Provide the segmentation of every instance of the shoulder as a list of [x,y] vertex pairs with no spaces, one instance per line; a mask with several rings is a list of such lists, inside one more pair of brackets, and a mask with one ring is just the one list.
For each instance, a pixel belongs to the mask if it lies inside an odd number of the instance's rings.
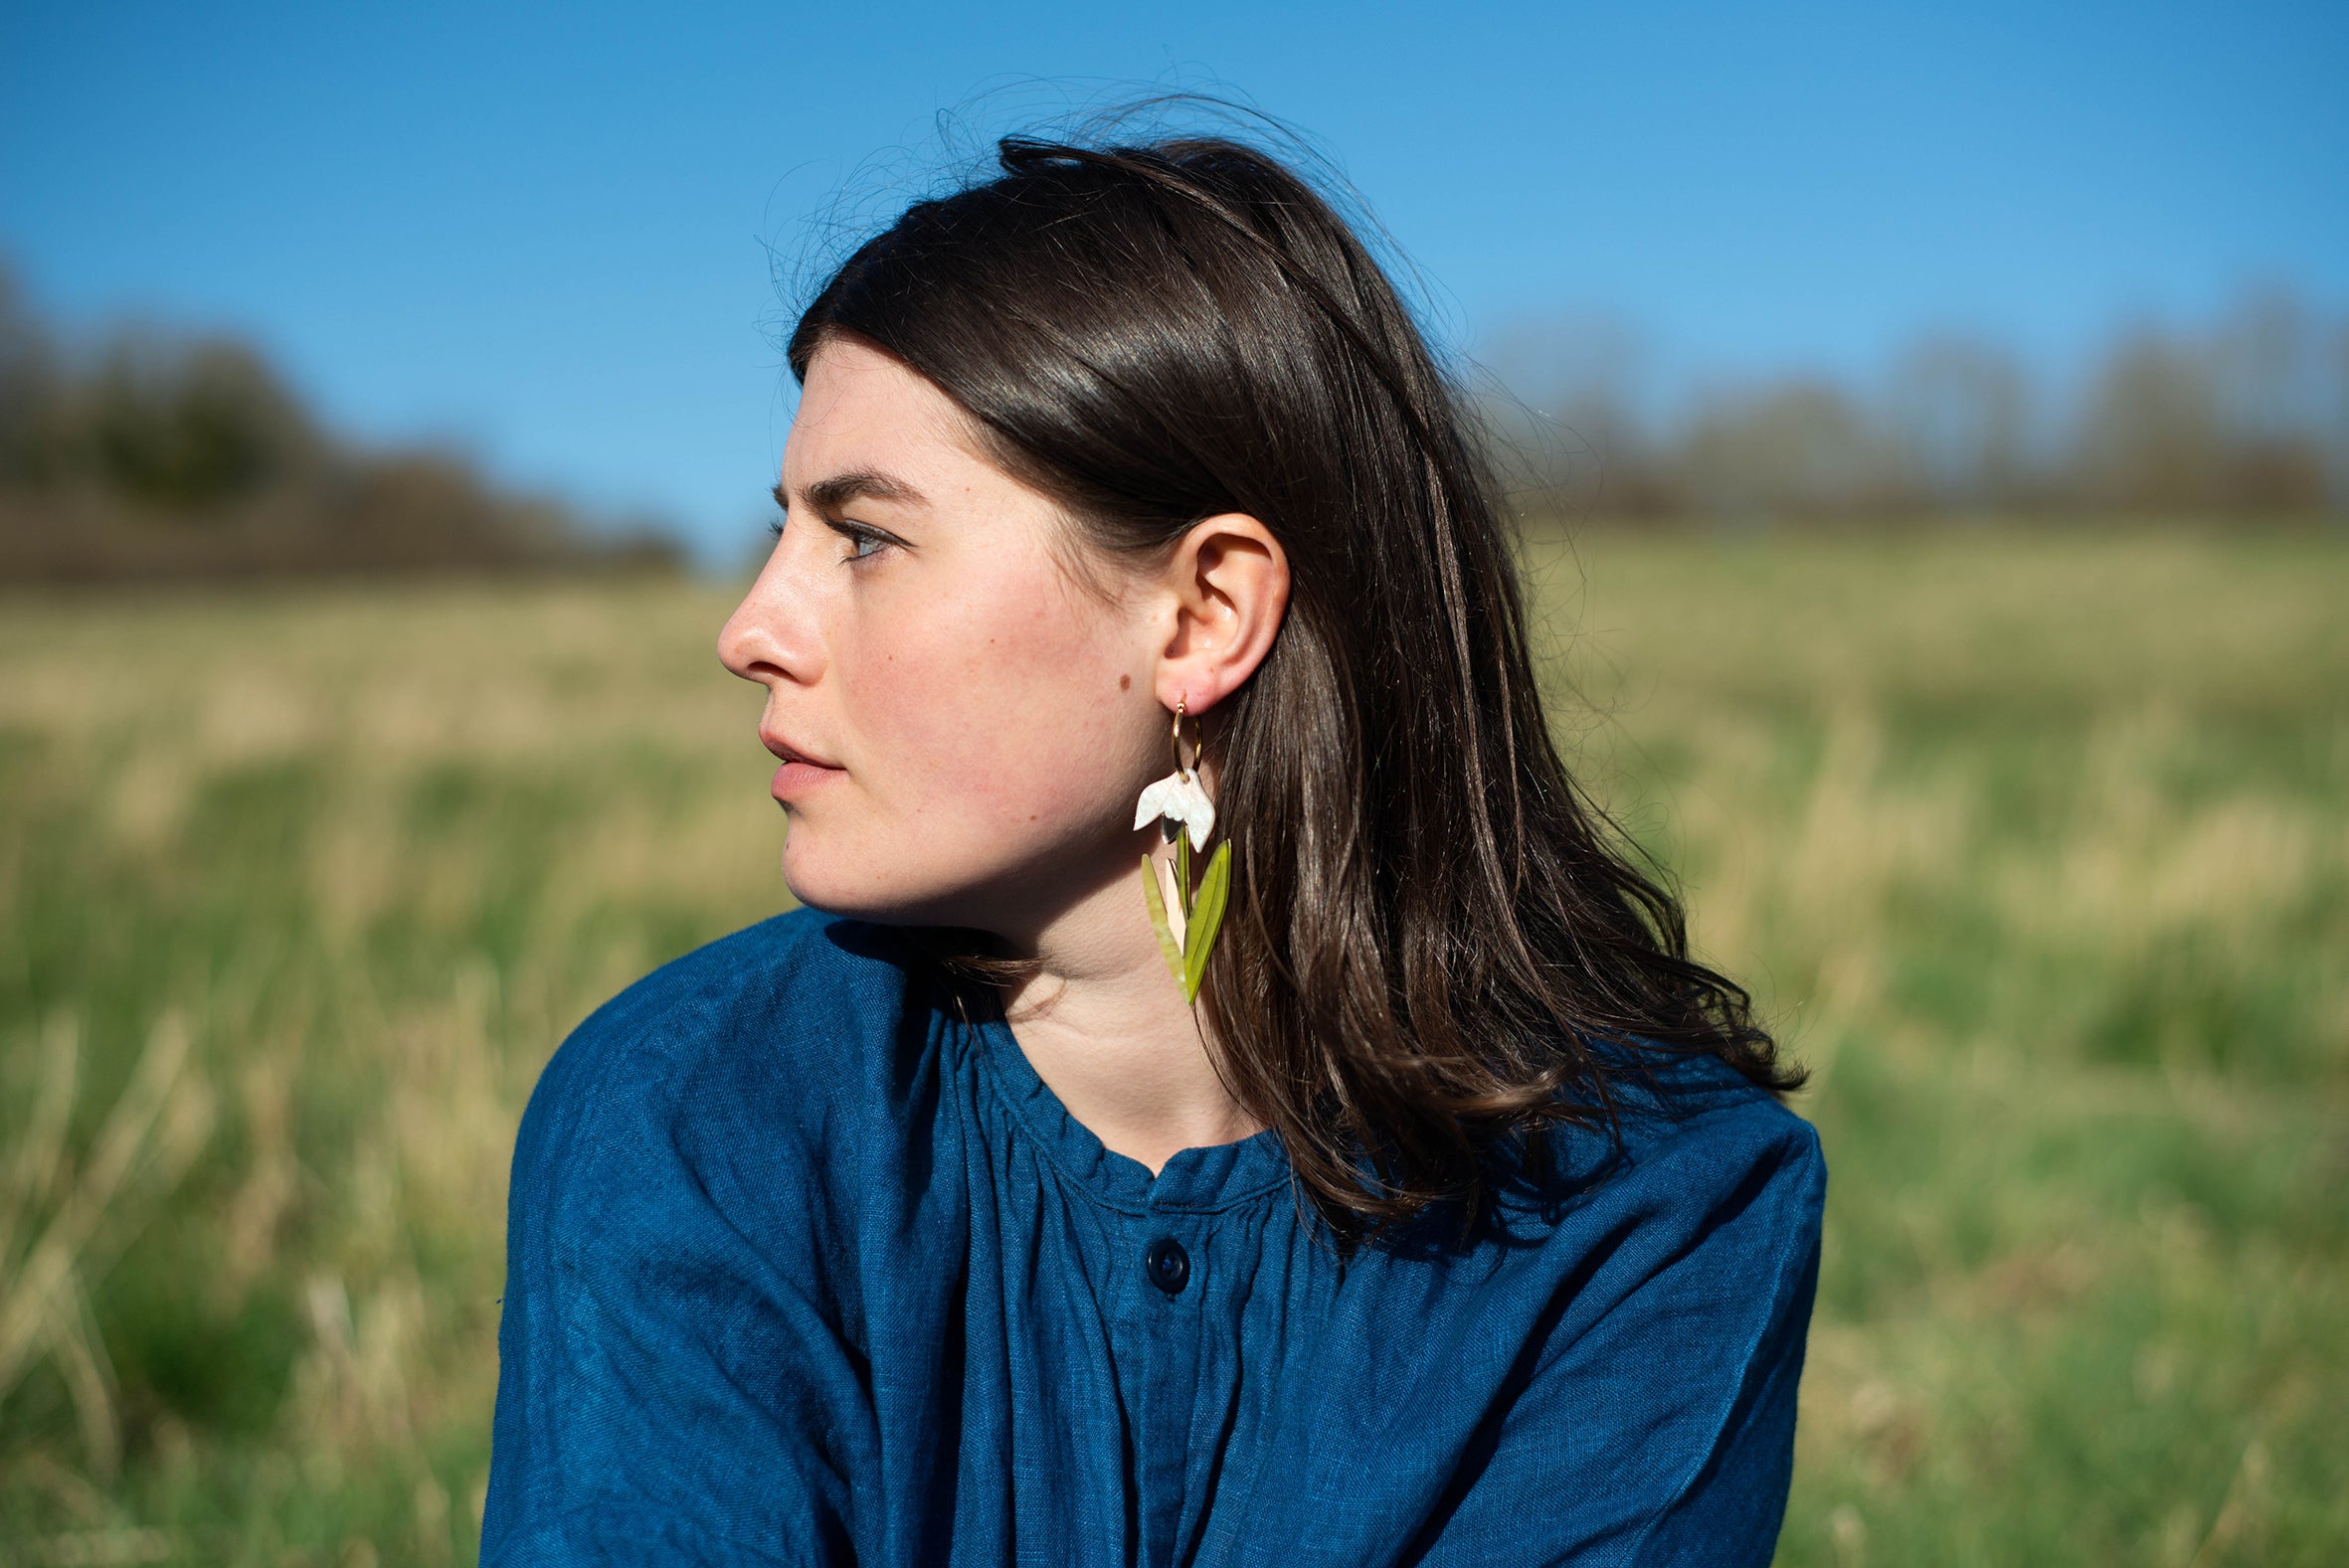
[[[1523,1381],[1508,1404],[1497,1449],[1458,1527],[1463,1541],[1481,1533],[1557,1562],[1596,1553],[1618,1562],[1767,1562],[1788,1486],[1799,1378],[1816,1288],[1825,1167],[1815,1131],[1770,1094],[1718,1060],[1645,1053],[1607,1080],[1616,1115],[1612,1127],[1580,1128],[1556,1140],[1577,1178],[1546,1228],[1524,1226],[1512,1332],[1524,1325],[1517,1361]],[[1565,1511],[1526,1505],[1556,1495],[1561,1484],[1584,1504]],[[1525,1519],[1562,1533],[1528,1547]],[[1478,1327],[1490,1335],[1496,1313],[1486,1307]]]
[[1665,1157],[1735,1163],[1756,1159],[1824,1173],[1824,1162],[1815,1129],[1774,1094],[1750,1081],[1728,1064],[1711,1055],[1666,1055],[1617,1051],[1609,1084],[1619,1116],[1618,1136],[1633,1164]]
[[718,1132],[834,1116],[858,1103],[887,1073],[904,1029],[911,978],[903,933],[802,907],[735,932],[658,967],[596,1009],[558,1047],[531,1094],[516,1150],[517,1178],[533,1163],[581,1155],[606,1142],[671,1141],[697,1127]]
[[1827,1164],[1816,1130],[1771,1093],[1712,1056],[1678,1056],[1611,1046],[1601,1054],[1606,1109],[1590,1123],[1553,1129],[1541,1155],[1507,1171],[1499,1188],[1504,1210],[1522,1216],[1536,1210],[1550,1223],[1578,1213],[1586,1223],[1601,1216],[1621,1235],[1664,1247],[1707,1234],[1735,1217],[1747,1231],[1775,1237],[1775,1245],[1798,1252],[1815,1247],[1824,1205]]
[[1650,1186],[1667,1198],[1678,1192],[1708,1201],[1717,1210],[1761,1208],[1780,1214],[1807,1236],[1815,1237],[1824,1200],[1826,1162],[1816,1130],[1775,1096],[1715,1056],[1646,1057],[1619,1070],[1613,1084],[1618,1110],[1617,1135],[1631,1182]]
[[[498,1400],[484,1561],[749,1561],[734,1536],[789,1540],[794,1519],[845,1517],[833,1466],[870,1410],[857,1391],[871,1342],[859,1300],[861,1206],[913,1122],[889,1091],[898,1048],[932,1040],[929,1008],[907,1009],[906,934],[802,909],[758,924],[662,965],[599,1008],[564,1039],[533,1090],[516,1141],[508,1199]],[[723,1486],[677,1459],[706,1453],[730,1457]],[[678,1526],[661,1541],[646,1533],[657,1514]]]

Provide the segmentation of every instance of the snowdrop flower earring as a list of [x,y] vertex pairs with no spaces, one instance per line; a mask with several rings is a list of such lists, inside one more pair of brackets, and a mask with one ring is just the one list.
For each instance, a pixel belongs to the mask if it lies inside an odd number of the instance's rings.
[[1202,850],[1215,822],[1215,808],[1197,779],[1198,744],[1195,719],[1191,768],[1183,767],[1181,737],[1184,699],[1179,696],[1174,720],[1174,773],[1148,785],[1137,800],[1136,829],[1159,817],[1165,837],[1176,845],[1173,862],[1142,856],[1145,902],[1170,970],[1182,987],[1186,1003],[1194,1002],[1228,898],[1230,851],[1229,836],[1216,848],[1194,893],[1190,885],[1191,851]]

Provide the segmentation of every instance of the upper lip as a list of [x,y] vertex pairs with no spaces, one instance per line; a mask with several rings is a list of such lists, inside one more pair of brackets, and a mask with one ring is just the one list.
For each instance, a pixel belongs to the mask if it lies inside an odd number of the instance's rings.
[[759,732],[760,740],[770,752],[784,762],[801,762],[815,766],[836,769],[839,765],[796,745],[775,731],[762,727]]

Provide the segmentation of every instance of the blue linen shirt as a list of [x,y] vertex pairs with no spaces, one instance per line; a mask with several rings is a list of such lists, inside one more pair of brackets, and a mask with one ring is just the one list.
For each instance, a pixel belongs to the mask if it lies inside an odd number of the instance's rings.
[[1034,1073],[998,1012],[967,1024],[936,1000],[892,929],[798,909],[664,965],[598,1010],[560,1048],[530,1098],[514,1157],[492,1463],[481,1546],[485,1564],[1766,1564],[1788,1491],[1798,1376],[1817,1274],[1824,1165],[1811,1128],[1711,1058],[1674,1063],[1649,1091],[1624,1088],[1618,1131],[1565,1132],[1507,1180],[1493,1221],[1468,1242],[1432,1219],[1342,1261],[1295,1193],[1277,1132],[1174,1153],[1159,1173],[1102,1145]]

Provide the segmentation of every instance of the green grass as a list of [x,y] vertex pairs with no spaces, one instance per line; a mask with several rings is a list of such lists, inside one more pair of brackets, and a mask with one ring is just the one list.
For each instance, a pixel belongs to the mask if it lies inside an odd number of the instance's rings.
[[[1700,946],[1746,981],[1816,1074],[1799,1107],[1821,1127],[1832,1170],[1828,1239],[1782,1561],[1803,1564],[2335,1562],[2349,1550],[2349,551],[2320,542],[1972,536],[1932,540],[1593,541],[1532,552],[1561,730],[1586,776],[1687,882]],[[652,964],[783,904],[752,692],[714,662],[722,592],[648,585],[165,598],[14,599],[0,605],[0,1561],[469,1562],[487,1455],[505,1165],[520,1105],[548,1051],[586,1010]],[[67,1269],[45,1316],[21,1313],[42,1240]]]

